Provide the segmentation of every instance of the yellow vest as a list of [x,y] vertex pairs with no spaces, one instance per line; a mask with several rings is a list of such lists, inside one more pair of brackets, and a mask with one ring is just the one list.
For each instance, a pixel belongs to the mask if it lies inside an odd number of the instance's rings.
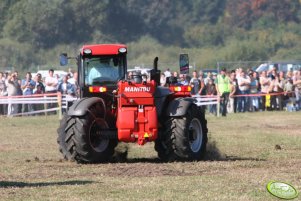
[[220,93],[229,92],[230,92],[230,80],[228,76],[225,76],[224,79],[222,75],[218,75],[217,78],[217,82],[218,88]]

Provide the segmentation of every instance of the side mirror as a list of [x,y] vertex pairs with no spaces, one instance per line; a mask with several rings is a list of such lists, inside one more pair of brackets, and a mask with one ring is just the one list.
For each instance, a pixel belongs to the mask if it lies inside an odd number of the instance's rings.
[[61,66],[65,66],[68,65],[68,60],[67,53],[62,53],[60,56],[60,64]]

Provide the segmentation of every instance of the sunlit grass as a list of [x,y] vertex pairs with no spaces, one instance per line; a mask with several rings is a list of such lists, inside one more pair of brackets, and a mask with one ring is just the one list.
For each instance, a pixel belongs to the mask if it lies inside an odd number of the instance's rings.
[[[225,118],[218,118],[207,114],[210,144],[206,161],[194,162],[158,163],[152,143],[141,147],[134,144],[130,145],[127,163],[117,163],[82,165],[62,160],[56,141],[56,130],[59,123],[57,116],[45,117],[10,118],[0,118],[0,127],[1,131],[0,138],[0,200],[276,200],[265,190],[265,185],[271,180],[278,180],[291,183],[300,191],[301,187],[301,125],[300,121],[301,113],[273,112],[264,112],[260,113],[230,114]],[[280,145],[280,149],[275,149],[276,145]]]

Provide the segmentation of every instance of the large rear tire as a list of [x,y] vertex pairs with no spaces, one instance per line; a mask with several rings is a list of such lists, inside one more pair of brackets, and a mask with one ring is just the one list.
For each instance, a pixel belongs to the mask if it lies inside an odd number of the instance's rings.
[[67,147],[67,151],[71,154],[71,159],[76,161],[80,163],[96,163],[105,162],[109,160],[114,153],[114,149],[117,144],[117,140],[113,140],[105,139],[101,137],[101,129],[109,128],[106,122],[103,118],[102,109],[102,104],[96,103],[89,108],[87,113],[83,116],[77,117],[73,117],[68,121],[66,129],[66,135],[65,140]]
[[187,160],[200,160],[204,158],[206,152],[207,136],[208,129],[207,128],[207,122],[205,118],[205,114],[203,110],[199,107],[193,104],[188,108],[188,109],[185,115],[181,117],[168,117],[164,123],[164,132],[160,139],[156,140],[155,144],[155,148],[158,153],[158,157],[164,161]]
[[66,113],[62,116],[64,117],[61,119],[59,128],[57,130],[58,135],[57,140],[57,142],[59,146],[59,150],[62,154],[65,160],[69,160],[71,159],[71,155],[68,151],[66,141],[66,132],[65,132],[68,122],[71,118],[71,117],[66,114]]

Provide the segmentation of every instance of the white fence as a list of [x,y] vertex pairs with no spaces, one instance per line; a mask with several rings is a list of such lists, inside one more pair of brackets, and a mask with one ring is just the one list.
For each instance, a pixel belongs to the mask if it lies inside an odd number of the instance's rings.
[[[8,116],[16,116],[29,115],[42,113],[47,114],[47,112],[55,111],[59,111],[58,112],[60,116],[61,114],[62,109],[67,109],[68,105],[68,102],[72,102],[78,98],[67,95],[63,95],[60,93],[54,93],[52,94],[42,94],[26,96],[4,96],[0,97],[0,105],[4,105],[8,108],[7,110],[9,111],[9,107],[12,107],[12,105],[26,104],[35,105],[40,105],[42,109],[27,112],[19,113],[13,112],[15,113],[8,113]],[[55,106],[51,108],[49,106],[51,104]]]
[[[70,102],[72,102],[78,98],[72,96],[66,95],[61,95],[61,93],[54,93],[52,94],[43,94],[27,96],[13,96],[7,97],[9,96],[0,97],[0,106],[2,105],[6,105],[7,107],[11,107],[12,105],[23,104],[40,105],[42,109],[31,111],[30,112],[18,113],[11,114],[8,116],[16,116],[29,115],[43,113],[46,115],[48,111],[49,112],[54,111],[58,111],[59,115],[61,115],[63,109],[67,109],[69,101]],[[191,96],[196,99],[196,104],[199,106],[212,105],[217,105],[217,116],[219,116],[220,101],[219,96],[208,96],[194,95],[196,96]],[[52,104],[56,106],[51,108],[50,109],[49,104]]]
[[217,116],[220,116],[220,97],[215,95],[215,96],[198,95],[193,95],[192,97],[196,99],[196,105],[200,106],[211,105],[217,105]]

